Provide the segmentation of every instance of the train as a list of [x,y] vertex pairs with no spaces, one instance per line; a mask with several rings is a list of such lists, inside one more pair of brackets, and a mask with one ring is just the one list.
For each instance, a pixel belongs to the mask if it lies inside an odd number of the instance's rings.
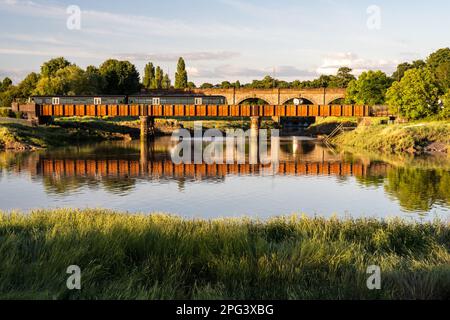
[[131,105],[135,104],[158,105],[222,105],[226,104],[226,98],[222,96],[187,94],[173,94],[169,95],[151,94],[141,95],[113,95],[83,96],[33,96],[30,98],[30,102],[40,105],[112,105],[127,104]]

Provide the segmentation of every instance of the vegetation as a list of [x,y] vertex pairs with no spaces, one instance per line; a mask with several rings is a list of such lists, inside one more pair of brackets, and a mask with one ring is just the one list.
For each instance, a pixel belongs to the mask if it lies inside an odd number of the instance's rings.
[[149,62],[145,67],[144,71],[143,84],[143,88],[148,89],[171,89],[171,82],[169,76],[162,71],[161,67],[157,66],[155,70],[153,63]]
[[188,78],[184,59],[181,56],[178,61],[176,74],[175,75],[175,88],[178,89],[184,89],[188,87]]
[[[352,73],[352,69],[342,66],[335,75],[321,75],[317,79],[304,81],[296,80],[289,82],[267,76],[260,80],[254,80],[250,83],[242,84],[238,81],[232,82],[224,81],[219,84],[204,83],[199,88],[251,88],[255,89],[288,88],[302,89],[307,88],[347,88],[347,103],[352,103],[374,105],[387,103],[391,108],[392,112],[411,120],[418,119],[432,115],[438,115],[442,118],[447,118],[450,112],[448,105],[444,103],[450,84],[450,48],[443,48],[431,54],[425,61],[419,60],[399,64],[396,71],[390,77],[381,71],[370,71],[362,73],[357,80]],[[48,61],[42,65],[40,74],[32,73],[17,85],[13,85],[9,78],[5,78],[0,84],[0,107],[9,107],[14,99],[24,101],[32,94],[53,95],[130,94],[139,92],[142,88],[147,89],[172,89],[169,75],[164,73],[160,67],[149,63],[145,66],[143,79],[141,85],[139,74],[135,66],[128,61],[121,61],[110,59],[104,62],[100,67],[90,66],[84,70],[63,58],[59,57]],[[188,80],[185,61],[181,56],[178,61],[174,87],[177,89],[196,88],[196,84]]]
[[25,125],[12,123],[2,123],[0,127],[0,149],[13,149],[20,150],[67,146],[76,143],[82,143],[107,140],[114,140],[129,139],[130,135],[133,137],[139,137],[139,128],[134,129],[116,121],[106,121],[101,119],[89,118],[64,118],[56,120],[54,125],[48,126],[33,127]]
[[397,112],[409,119],[418,119],[431,116],[438,112],[439,91],[439,87],[430,69],[425,68],[423,69],[412,69],[405,72],[404,76],[400,82],[395,82],[387,93],[387,102],[391,107],[393,112]]
[[382,71],[367,71],[369,72],[364,72],[359,76],[358,80],[354,80],[349,83],[347,90],[347,102],[352,103],[367,105],[371,105],[384,104],[386,92],[390,86],[392,82],[390,78]]
[[[450,254],[448,244],[450,240],[449,223],[439,222],[419,224],[399,221],[314,219],[304,217],[276,218],[265,222],[237,219],[208,221],[183,219],[165,215],[132,215],[99,210],[83,210],[62,209],[53,211],[39,210],[29,214],[11,213],[0,213],[0,267],[2,271],[0,282],[0,298],[49,299],[448,299],[450,295]],[[69,265],[78,265],[81,269],[81,290],[68,290],[66,286],[68,275],[66,271]],[[378,265],[381,269],[381,290],[368,290],[366,283],[369,276],[366,271],[369,265]]]
[[429,122],[420,122],[404,124],[387,125],[379,124],[374,124],[367,126],[361,125],[354,131],[344,133],[336,137],[334,141],[337,145],[348,146],[366,150],[377,150],[385,152],[398,152],[421,153],[428,151],[433,151],[433,145],[441,144],[439,149],[448,151],[450,146],[450,121],[431,121]]

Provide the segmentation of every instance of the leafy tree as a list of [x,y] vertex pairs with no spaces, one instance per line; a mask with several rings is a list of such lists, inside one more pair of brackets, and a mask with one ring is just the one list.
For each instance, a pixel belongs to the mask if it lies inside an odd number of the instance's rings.
[[104,93],[109,94],[130,94],[138,92],[140,88],[139,74],[135,66],[128,61],[120,61],[113,59],[109,59],[102,64],[99,69],[99,74],[103,77],[105,82]]
[[75,65],[69,65],[64,68],[57,71],[51,76],[41,77],[37,83],[35,88],[34,94],[41,95],[73,95],[86,94],[86,92],[89,88],[84,70]]
[[210,83],[204,83],[199,87],[202,89],[209,89],[214,87],[214,85]]
[[105,87],[106,83],[105,79],[104,79],[100,73],[99,69],[94,66],[88,66],[84,75],[85,77],[86,84],[86,88],[82,94],[87,94],[91,95],[104,93],[103,92],[103,88]]
[[426,67],[426,63],[422,60],[416,60],[411,63],[405,62],[398,65],[396,70],[391,76],[394,81],[400,81],[403,77],[405,72],[408,70],[416,68],[417,69]]
[[0,107],[9,108],[14,100],[17,96],[17,87],[12,85],[10,85],[7,89],[1,92],[0,93]]
[[143,84],[144,88],[148,89],[152,89],[152,86],[154,82],[155,74],[155,68],[153,64],[154,63],[149,62],[145,67],[144,72]]
[[17,87],[17,98],[24,100],[31,96],[36,87],[40,77],[39,75],[33,72],[26,76],[24,80],[21,81]]
[[438,109],[439,91],[439,87],[433,74],[429,68],[425,68],[423,69],[413,69],[406,71],[404,76],[400,82],[395,82],[387,92],[387,102],[391,109],[398,112],[403,116],[409,119],[417,119],[436,114]]
[[155,71],[155,74],[152,85],[151,86],[152,89],[161,89],[163,84],[163,77],[164,77],[162,69],[158,66]]
[[183,89],[188,87],[188,78],[184,59],[181,56],[178,61],[176,74],[175,75],[175,88],[178,89]]
[[430,55],[427,60],[427,64],[434,73],[439,84],[443,92],[447,90],[450,86],[450,48],[444,48],[438,50]]
[[446,119],[449,119],[450,117],[450,91],[448,91],[441,99],[442,106],[441,104],[440,109],[440,116]]
[[162,88],[165,89],[170,89],[171,87],[171,81],[168,74],[165,74],[162,81]]
[[238,89],[241,87],[240,81],[238,80],[233,84],[233,88],[234,86],[237,90]]
[[450,88],[450,60],[439,65],[435,70],[435,74],[438,81],[441,86],[441,89],[444,91]]
[[195,89],[196,87],[195,83],[193,82],[188,82],[187,84],[187,88],[190,89]]
[[329,82],[329,87],[336,88],[346,88],[351,81],[356,80],[356,78],[352,73],[351,75],[352,70],[351,68],[345,67],[340,67],[338,71],[337,75],[331,78]]
[[220,86],[220,87],[224,89],[228,89],[232,87],[231,83],[228,81],[223,81]]
[[427,60],[427,64],[431,69],[435,69],[440,65],[449,61],[450,61],[450,48],[444,48],[438,50],[430,55]]
[[384,72],[380,71],[368,71],[361,74],[358,79],[350,82],[347,89],[347,94],[346,103],[355,103],[359,104],[372,105],[383,104],[385,100],[386,91],[390,86],[392,82],[388,76]]
[[54,75],[57,71],[70,65],[72,64],[63,57],[59,57],[50,60],[44,63],[41,67],[41,73],[42,77],[50,77]]
[[11,85],[12,87],[12,80],[9,78],[7,77],[6,76],[0,84],[0,92],[2,92],[8,90]]

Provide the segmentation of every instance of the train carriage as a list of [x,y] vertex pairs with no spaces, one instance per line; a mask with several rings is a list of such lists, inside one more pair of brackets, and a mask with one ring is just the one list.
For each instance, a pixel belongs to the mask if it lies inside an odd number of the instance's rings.
[[227,103],[225,97],[219,96],[192,95],[191,95],[132,95],[128,97],[128,103],[131,104],[159,105],[222,105]]
[[98,96],[35,96],[31,97],[31,101],[37,104],[42,105],[108,105],[127,104],[127,95],[100,95]]

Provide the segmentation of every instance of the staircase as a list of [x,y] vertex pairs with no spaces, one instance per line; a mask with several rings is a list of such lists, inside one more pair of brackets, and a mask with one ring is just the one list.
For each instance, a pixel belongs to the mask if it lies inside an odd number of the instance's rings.
[[330,143],[331,139],[338,135],[338,134],[342,133],[346,131],[354,130],[356,128],[352,126],[351,127],[347,126],[346,127],[344,123],[340,123],[324,140],[325,143],[328,144]]

